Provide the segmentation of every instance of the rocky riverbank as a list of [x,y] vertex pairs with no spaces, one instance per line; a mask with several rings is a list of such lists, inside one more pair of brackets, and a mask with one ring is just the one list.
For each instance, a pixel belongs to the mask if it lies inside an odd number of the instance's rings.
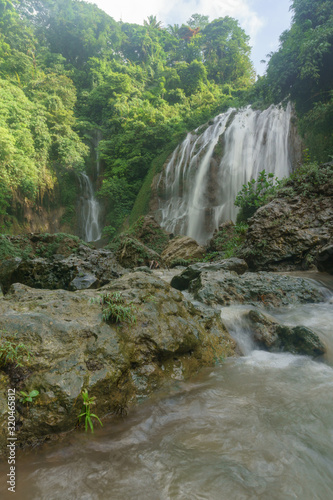
[[[211,366],[227,357],[239,355],[237,347],[221,320],[220,308],[235,304],[248,304],[256,308],[252,312],[252,336],[261,349],[286,350],[314,356],[324,354],[325,347],[314,333],[300,325],[293,329],[269,321],[263,316],[253,320],[259,309],[326,300],[322,290],[312,282],[298,277],[284,276],[270,272],[249,272],[247,262],[237,258],[225,259],[215,262],[197,262],[186,267],[168,270],[163,268],[170,265],[173,251],[180,262],[195,262],[194,251],[202,256],[203,249],[189,238],[168,238],[158,230],[158,253],[131,235],[121,238],[116,255],[108,249],[95,249],[65,235],[30,235],[31,249],[22,256],[22,240],[8,240],[16,250],[0,263],[0,281],[3,294],[0,299],[0,445],[3,450],[6,444],[7,402],[7,388],[15,388],[17,396],[16,430],[19,446],[31,446],[73,430],[78,426],[78,417],[82,408],[82,390],[87,389],[90,397],[95,397],[94,412],[103,420],[113,413],[125,414],[129,406],[145,398],[154,391],[173,380],[183,380],[204,366]],[[20,402],[20,391],[40,393],[32,401]],[[133,240],[135,253],[126,252],[129,240]],[[151,262],[160,269],[151,270],[148,266],[133,267]]]

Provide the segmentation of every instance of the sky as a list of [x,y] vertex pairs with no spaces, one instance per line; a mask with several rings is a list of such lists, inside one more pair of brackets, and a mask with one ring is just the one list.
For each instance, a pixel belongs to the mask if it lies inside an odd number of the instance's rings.
[[165,28],[169,24],[185,24],[192,14],[196,13],[209,16],[210,21],[228,15],[238,20],[240,25],[250,37],[250,44],[252,48],[252,59],[256,72],[261,75],[264,73],[266,65],[259,61],[267,59],[265,55],[279,48],[279,37],[284,30],[289,29],[291,21],[291,14],[289,10],[291,0],[88,0],[90,4],[94,3],[117,21],[140,24],[151,15],[155,15]]

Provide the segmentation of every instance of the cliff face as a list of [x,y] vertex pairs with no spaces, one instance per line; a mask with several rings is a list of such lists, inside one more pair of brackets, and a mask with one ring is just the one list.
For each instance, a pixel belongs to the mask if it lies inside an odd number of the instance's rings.
[[309,173],[309,178],[303,180],[303,193],[300,189],[292,196],[284,196],[273,200],[266,205],[260,208],[250,220],[247,236],[240,254],[247,262],[251,270],[281,270],[308,269],[314,265],[321,271],[333,272],[333,184],[330,180],[333,173],[333,163],[322,165],[317,173],[323,177],[316,186],[314,176]]
[[20,234],[45,232],[51,234],[60,232],[65,233],[78,234],[78,222],[75,207],[77,195],[74,181],[71,190],[71,199],[62,199],[62,194],[59,186],[53,189],[45,192],[42,199],[38,199],[34,201],[24,196],[18,191],[14,192],[9,206],[5,215],[0,216],[0,221],[2,225],[2,232],[16,235]]

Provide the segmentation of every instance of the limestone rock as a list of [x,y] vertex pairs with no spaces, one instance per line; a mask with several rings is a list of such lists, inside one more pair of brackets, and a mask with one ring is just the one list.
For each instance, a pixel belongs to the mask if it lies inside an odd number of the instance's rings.
[[219,304],[224,306],[234,304],[252,304],[259,303],[269,306],[278,306],[301,303],[319,302],[325,300],[323,293],[318,287],[309,280],[302,278],[287,276],[282,276],[277,274],[266,272],[251,273],[249,272],[239,276],[234,272],[224,271],[217,271],[214,273],[207,271],[202,273],[190,283],[189,291],[194,293],[195,298],[209,305]]
[[0,267],[0,282],[3,292],[7,293],[12,283],[21,283],[34,288],[45,289],[56,289],[75,290],[89,288],[96,288],[107,283],[112,279],[117,278],[125,272],[120,265],[116,262],[115,257],[110,251],[100,249],[98,250],[82,245],[77,248],[76,253],[65,258],[61,255],[56,255],[51,258],[20,259],[22,258],[9,259],[1,262]]
[[155,218],[151,215],[147,215],[145,216],[141,216],[131,227],[128,232],[127,236],[134,238],[138,240],[142,243],[158,253],[161,254],[163,250],[167,247],[170,238],[170,234],[166,231],[156,222]]
[[191,261],[195,259],[201,259],[205,254],[205,249],[201,246],[193,239],[189,237],[185,236],[178,236],[172,239],[166,248],[162,253],[162,257],[164,260],[167,266],[171,266],[175,262],[187,261]]
[[142,243],[137,239],[124,236],[121,241],[116,254],[119,262],[123,267],[128,268],[133,268],[145,266],[150,267],[152,261],[158,264],[159,267],[164,267],[164,263],[163,260],[159,254]]
[[182,273],[175,276],[173,278],[171,281],[171,286],[179,290],[184,290],[188,288],[190,284],[190,282],[199,277],[202,272],[209,272],[214,273],[214,272],[223,270],[228,271],[233,271],[240,275],[244,273],[248,270],[248,266],[244,260],[236,258],[232,258],[210,263],[199,263],[193,264],[187,267]]
[[[95,413],[101,418],[110,413],[125,411],[128,404],[148,395],[166,381],[196,373],[199,367],[214,364],[216,359],[234,354],[235,345],[223,325],[219,314],[209,309],[198,310],[177,291],[155,275],[142,272],[128,273],[99,290],[84,290],[73,292],[62,290],[37,290],[18,283],[12,285],[7,295],[0,299],[0,327],[6,340],[24,343],[33,354],[29,361],[24,354],[21,368],[9,363],[0,367],[0,379],[19,390],[28,392],[37,389],[40,393],[36,402],[27,407],[17,402],[18,441],[20,445],[36,444],[53,435],[74,429],[82,406],[81,390],[87,388],[90,396],[96,396]],[[103,309],[101,294],[112,294],[116,292],[122,295],[124,306],[130,307],[134,322],[113,323],[102,319]],[[0,440],[2,445],[6,444],[5,428],[6,416],[2,409],[6,403],[6,391],[0,393]]]
[[321,271],[333,272],[333,196],[305,197],[298,195],[291,199],[286,197],[275,199],[266,205],[258,209],[254,216],[249,220],[249,227],[244,245],[238,255],[245,259],[252,270],[285,270],[308,269],[315,264]]

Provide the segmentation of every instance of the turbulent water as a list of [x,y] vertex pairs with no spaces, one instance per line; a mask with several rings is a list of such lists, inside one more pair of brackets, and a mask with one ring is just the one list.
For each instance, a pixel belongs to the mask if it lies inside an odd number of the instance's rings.
[[264,170],[280,178],[287,176],[291,169],[292,146],[290,136],[290,126],[292,114],[291,104],[285,110],[281,107],[273,106],[264,111],[254,111],[249,107],[236,112],[234,108],[216,117],[211,125],[201,132],[202,127],[187,135],[186,139],[178,146],[160,177],[157,188],[159,199],[159,208],[155,215],[165,229],[176,234],[184,234],[192,237],[201,243],[205,243],[222,221],[235,220],[236,216],[235,197],[244,184]]
[[84,241],[90,242],[99,240],[102,235],[100,224],[100,205],[94,194],[93,186],[87,174],[81,173],[79,178],[80,182],[80,190],[81,194],[79,202],[80,208],[79,212],[82,230],[82,237]]
[[[205,370],[188,382],[175,381],[173,386],[132,410],[126,419],[117,419],[107,424],[92,436],[77,432],[69,434],[66,442],[45,446],[40,450],[21,456],[17,468],[17,500],[169,500],[173,499],[190,500],[331,500],[333,487],[333,331],[332,293],[327,292],[327,303],[278,308],[273,313],[280,321],[290,325],[303,324],[315,330],[328,346],[328,354],[324,360],[315,361],[308,357],[281,353],[270,353],[256,350],[242,317],[245,306],[223,307],[221,314],[246,355],[236,359],[229,359],[221,366]],[[0,498],[10,498],[3,479],[0,484]],[[6,465],[0,465],[0,477],[5,478]]]

